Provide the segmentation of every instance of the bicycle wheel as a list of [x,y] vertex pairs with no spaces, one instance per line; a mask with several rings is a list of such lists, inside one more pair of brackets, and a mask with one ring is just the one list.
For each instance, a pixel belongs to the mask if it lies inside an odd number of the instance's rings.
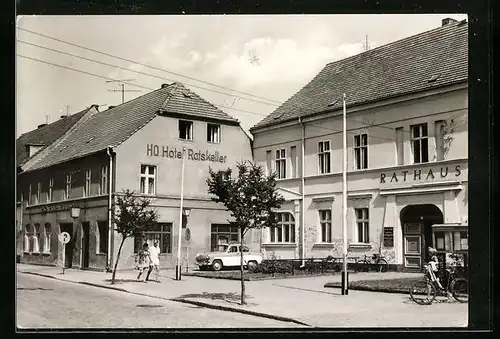
[[432,283],[427,280],[421,280],[414,283],[410,289],[410,296],[413,301],[420,305],[430,305],[436,297],[436,288]]
[[462,303],[464,303],[468,302],[468,281],[464,278],[458,278],[454,280],[453,281],[450,286],[450,290],[454,298],[458,301]]
[[379,259],[377,262],[377,266],[378,272],[387,272],[388,268],[388,262],[384,259]]

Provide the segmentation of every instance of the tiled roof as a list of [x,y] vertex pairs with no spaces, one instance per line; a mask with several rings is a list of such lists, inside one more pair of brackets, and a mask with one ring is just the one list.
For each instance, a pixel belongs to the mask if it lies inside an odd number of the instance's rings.
[[[314,79],[251,129],[278,124],[282,122],[321,112],[340,109],[342,105],[342,97],[345,92],[347,107],[381,100],[402,95],[467,81],[468,77],[468,24],[464,21],[453,23],[370,50],[348,58],[327,64]],[[436,81],[428,82],[432,77],[437,77]]]
[[18,167],[23,164],[29,159],[26,149],[26,145],[42,145],[46,147],[58,139],[63,135],[77,122],[83,117],[88,110],[88,108],[82,111],[58,120],[45,126],[23,134],[16,139],[16,161]]
[[92,115],[66,136],[65,140],[57,145],[49,152],[32,161],[22,170],[30,171],[50,166],[104,150],[109,146],[115,147],[123,142],[153,119],[160,111],[164,114],[172,113],[189,115],[194,117],[209,118],[236,124],[237,120],[226,114],[179,83],[172,83],[152,92],[146,94],[107,110]]

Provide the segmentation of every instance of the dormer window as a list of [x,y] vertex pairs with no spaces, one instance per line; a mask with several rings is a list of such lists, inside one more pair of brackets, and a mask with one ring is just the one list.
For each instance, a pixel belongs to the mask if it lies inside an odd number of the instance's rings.
[[43,148],[43,145],[28,144],[24,147],[26,147],[26,153],[28,157],[28,158],[33,156],[36,153]]

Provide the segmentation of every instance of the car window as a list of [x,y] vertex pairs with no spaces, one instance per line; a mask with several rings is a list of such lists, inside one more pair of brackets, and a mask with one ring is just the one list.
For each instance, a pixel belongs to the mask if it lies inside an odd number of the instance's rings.
[[245,246],[243,248],[243,252],[249,252],[249,248]]
[[236,246],[232,246],[234,247],[231,247],[229,251],[230,253],[237,252],[238,251]]

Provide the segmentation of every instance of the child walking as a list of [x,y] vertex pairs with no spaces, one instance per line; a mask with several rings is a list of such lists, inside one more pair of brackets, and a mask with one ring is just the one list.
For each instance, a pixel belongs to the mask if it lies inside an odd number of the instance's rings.
[[[151,261],[150,253],[148,249],[148,244],[144,243],[142,248],[136,256],[135,259],[139,273],[136,280],[140,281],[141,279],[141,275],[145,272],[149,270],[149,268]],[[145,275],[145,279],[144,278],[143,282],[147,283],[147,279]]]

